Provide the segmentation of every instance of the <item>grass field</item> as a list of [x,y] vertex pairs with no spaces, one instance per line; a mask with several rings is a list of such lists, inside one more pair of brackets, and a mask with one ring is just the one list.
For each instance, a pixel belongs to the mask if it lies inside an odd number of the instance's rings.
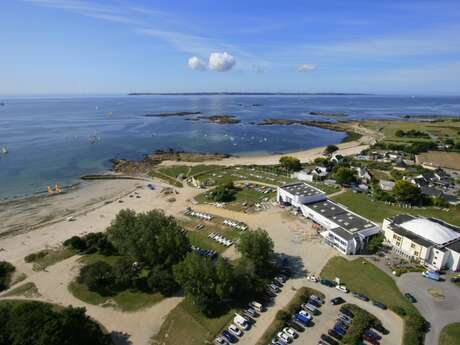
[[350,290],[359,292],[367,296],[371,299],[384,303],[391,309],[398,312],[399,314],[404,313],[405,324],[403,344],[421,344],[420,339],[422,334],[415,328],[414,321],[414,317],[418,317],[419,313],[413,305],[404,298],[393,279],[371,263],[364,259],[357,259],[349,261],[341,257],[333,257],[323,269],[320,276],[327,279],[333,280],[338,276],[342,283],[346,285]]
[[186,297],[177,307],[170,312],[161,327],[160,331],[153,340],[153,344],[164,345],[201,345],[207,342],[205,340],[211,341],[215,335],[219,333],[221,329],[227,325],[233,317],[236,310],[232,309],[220,317],[212,318],[207,318],[194,307]]
[[76,254],[75,250],[69,248],[63,247],[58,247],[60,248],[48,249],[44,250],[25,257],[30,259],[33,255],[36,257],[31,260],[26,259],[26,262],[33,263],[33,269],[38,271],[39,270],[43,270],[50,266],[51,266],[72,256]]
[[421,154],[417,155],[417,162],[421,163],[427,163],[433,166],[438,167],[447,168],[456,170],[460,170],[460,153],[454,152],[429,151]]
[[3,295],[3,297],[20,296],[22,296],[30,298],[39,297],[40,295],[38,290],[36,286],[33,282],[29,282],[24,284],[23,284],[9,291]]
[[439,345],[459,345],[460,343],[460,323],[455,323],[447,325],[442,331],[441,334],[439,341]]
[[[384,142],[394,142],[403,143],[431,141],[437,139],[443,140],[449,138],[459,142],[460,138],[460,122],[455,120],[449,120],[447,119],[434,122],[406,121],[365,121],[362,125],[369,128],[384,134]],[[428,133],[431,138],[396,137],[395,133],[399,130],[407,131],[410,130],[416,130]]]
[[403,213],[428,217],[433,217],[441,219],[453,225],[460,226],[460,209],[452,207],[448,211],[431,207],[423,208],[404,208],[388,205],[381,201],[373,201],[367,196],[368,195],[350,192],[346,192],[339,195],[332,197],[333,200],[344,205],[354,212],[375,222],[382,223],[384,218],[391,217]]
[[[89,290],[86,285],[73,281],[68,286],[69,291],[77,298],[89,304],[98,305],[108,304],[123,311],[136,311],[150,306],[163,300],[164,298],[160,293],[151,293],[138,290],[130,289],[115,292],[107,295],[103,295],[97,292]],[[99,261],[103,261],[111,265],[113,265],[119,257],[115,256],[105,256],[97,254],[84,255],[79,261],[86,265]]]

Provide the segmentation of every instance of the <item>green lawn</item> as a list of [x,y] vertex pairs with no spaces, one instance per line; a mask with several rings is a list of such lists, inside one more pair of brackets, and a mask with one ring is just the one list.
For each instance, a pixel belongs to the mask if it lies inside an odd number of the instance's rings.
[[350,290],[359,292],[367,296],[371,299],[384,303],[391,309],[404,317],[405,323],[403,345],[422,344],[423,338],[423,333],[417,330],[416,322],[420,315],[415,307],[403,297],[394,280],[384,272],[368,261],[364,259],[357,259],[349,261],[341,257],[333,257],[323,269],[320,276],[327,279],[333,280],[338,276],[342,283],[346,285]]
[[180,175],[186,176],[189,170],[189,167],[184,165],[175,165],[173,166],[163,167],[158,169],[160,172],[171,177],[175,179]]
[[18,296],[22,296],[30,298],[36,297],[40,296],[39,292],[36,286],[33,282],[30,282],[23,284],[13,289],[12,289],[3,295],[5,297]]
[[395,134],[397,130],[401,130],[405,131],[412,130],[416,130],[426,132],[440,139],[450,138],[456,141],[460,140],[459,130],[460,132],[460,122],[453,120],[443,120],[436,122],[403,121],[364,121],[363,126],[376,130],[383,129],[383,133],[385,137],[384,141],[405,143],[410,142],[417,142],[430,141],[434,139],[428,138],[398,137]]
[[[65,247],[60,247],[58,248],[50,249],[46,249],[28,256],[26,258],[26,262],[33,263],[33,270],[43,270],[46,268],[66,259],[76,254],[75,250]],[[29,259],[34,258],[31,260]]]
[[194,307],[186,297],[178,306],[169,313],[166,319],[163,323],[159,332],[153,339],[153,344],[172,345],[182,345],[186,343],[188,345],[202,345],[206,340],[210,341],[230,322],[236,310],[232,309],[220,316],[215,318],[209,318],[205,316]]
[[386,218],[405,213],[419,216],[439,218],[453,225],[460,226],[460,208],[452,207],[447,211],[431,207],[423,208],[404,208],[388,205],[381,201],[373,201],[367,196],[368,195],[350,192],[346,192],[339,195],[332,197],[333,200],[344,205],[354,212],[373,221],[380,223]]
[[[125,311],[136,311],[150,306],[164,299],[162,295],[158,293],[151,293],[138,290],[130,289],[115,292],[110,294],[104,295],[94,291],[89,290],[86,285],[73,281],[68,286],[69,291],[77,298],[89,304],[98,305],[102,305],[106,304]],[[91,264],[98,261],[103,261],[111,265],[112,265],[120,258],[117,256],[106,256],[98,254],[84,255],[79,261],[85,265]]]
[[459,345],[460,343],[460,323],[454,323],[448,325],[442,330],[439,341],[439,345]]

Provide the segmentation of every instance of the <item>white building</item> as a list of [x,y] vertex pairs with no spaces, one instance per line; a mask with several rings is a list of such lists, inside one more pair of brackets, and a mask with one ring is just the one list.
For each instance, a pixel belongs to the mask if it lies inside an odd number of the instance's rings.
[[309,182],[313,182],[314,175],[308,170],[300,170],[302,171],[295,172],[291,174],[291,177],[303,181]]
[[394,188],[395,184],[395,182],[387,180],[380,180],[379,183],[380,188],[384,191],[390,191]]
[[[328,244],[332,246],[345,255],[351,255],[359,253],[365,249],[369,237],[377,234],[380,230],[377,225],[358,215],[350,211],[344,207],[327,199],[326,195],[317,189],[304,183],[289,185],[278,187],[277,200],[281,203],[286,203],[291,205],[300,209],[302,215],[312,220],[322,228],[322,234]],[[317,190],[316,194],[313,190]]]
[[416,260],[430,268],[438,270],[447,269],[452,271],[456,271],[460,270],[460,229],[456,227],[437,219],[430,218],[416,217],[409,215],[399,215],[392,218],[385,219],[383,223],[383,228],[385,235],[385,240],[393,247],[395,252],[409,259]]
[[277,188],[277,201],[280,203],[289,204],[295,207],[300,208],[302,204],[314,202],[327,199],[324,192],[308,184],[304,183],[295,183],[293,184],[286,185]]

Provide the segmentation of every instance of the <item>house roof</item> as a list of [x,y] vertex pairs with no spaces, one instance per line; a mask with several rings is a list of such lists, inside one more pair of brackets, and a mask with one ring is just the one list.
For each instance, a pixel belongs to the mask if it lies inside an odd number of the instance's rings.
[[443,245],[447,243],[460,238],[460,234],[459,229],[455,229],[440,221],[432,219],[419,217],[421,218],[415,218],[401,223],[399,226],[408,231],[426,240],[438,245]]
[[281,186],[280,188],[285,191],[293,195],[300,196],[308,196],[324,194],[322,191],[308,184],[304,183],[296,183],[294,184],[290,184]]

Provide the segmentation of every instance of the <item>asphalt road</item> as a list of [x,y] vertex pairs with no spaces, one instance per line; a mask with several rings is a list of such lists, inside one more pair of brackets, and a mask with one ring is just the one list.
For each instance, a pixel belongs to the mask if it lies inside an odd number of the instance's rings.
[[[422,315],[431,325],[430,331],[426,334],[425,345],[437,345],[439,340],[440,333],[445,326],[451,323],[460,322],[460,289],[456,286],[447,281],[443,282],[438,282],[425,278],[419,273],[406,273],[396,280],[398,287],[403,294],[407,292],[411,293],[417,300],[414,305]],[[432,288],[431,292],[437,292],[445,297],[435,297],[428,291]]]

